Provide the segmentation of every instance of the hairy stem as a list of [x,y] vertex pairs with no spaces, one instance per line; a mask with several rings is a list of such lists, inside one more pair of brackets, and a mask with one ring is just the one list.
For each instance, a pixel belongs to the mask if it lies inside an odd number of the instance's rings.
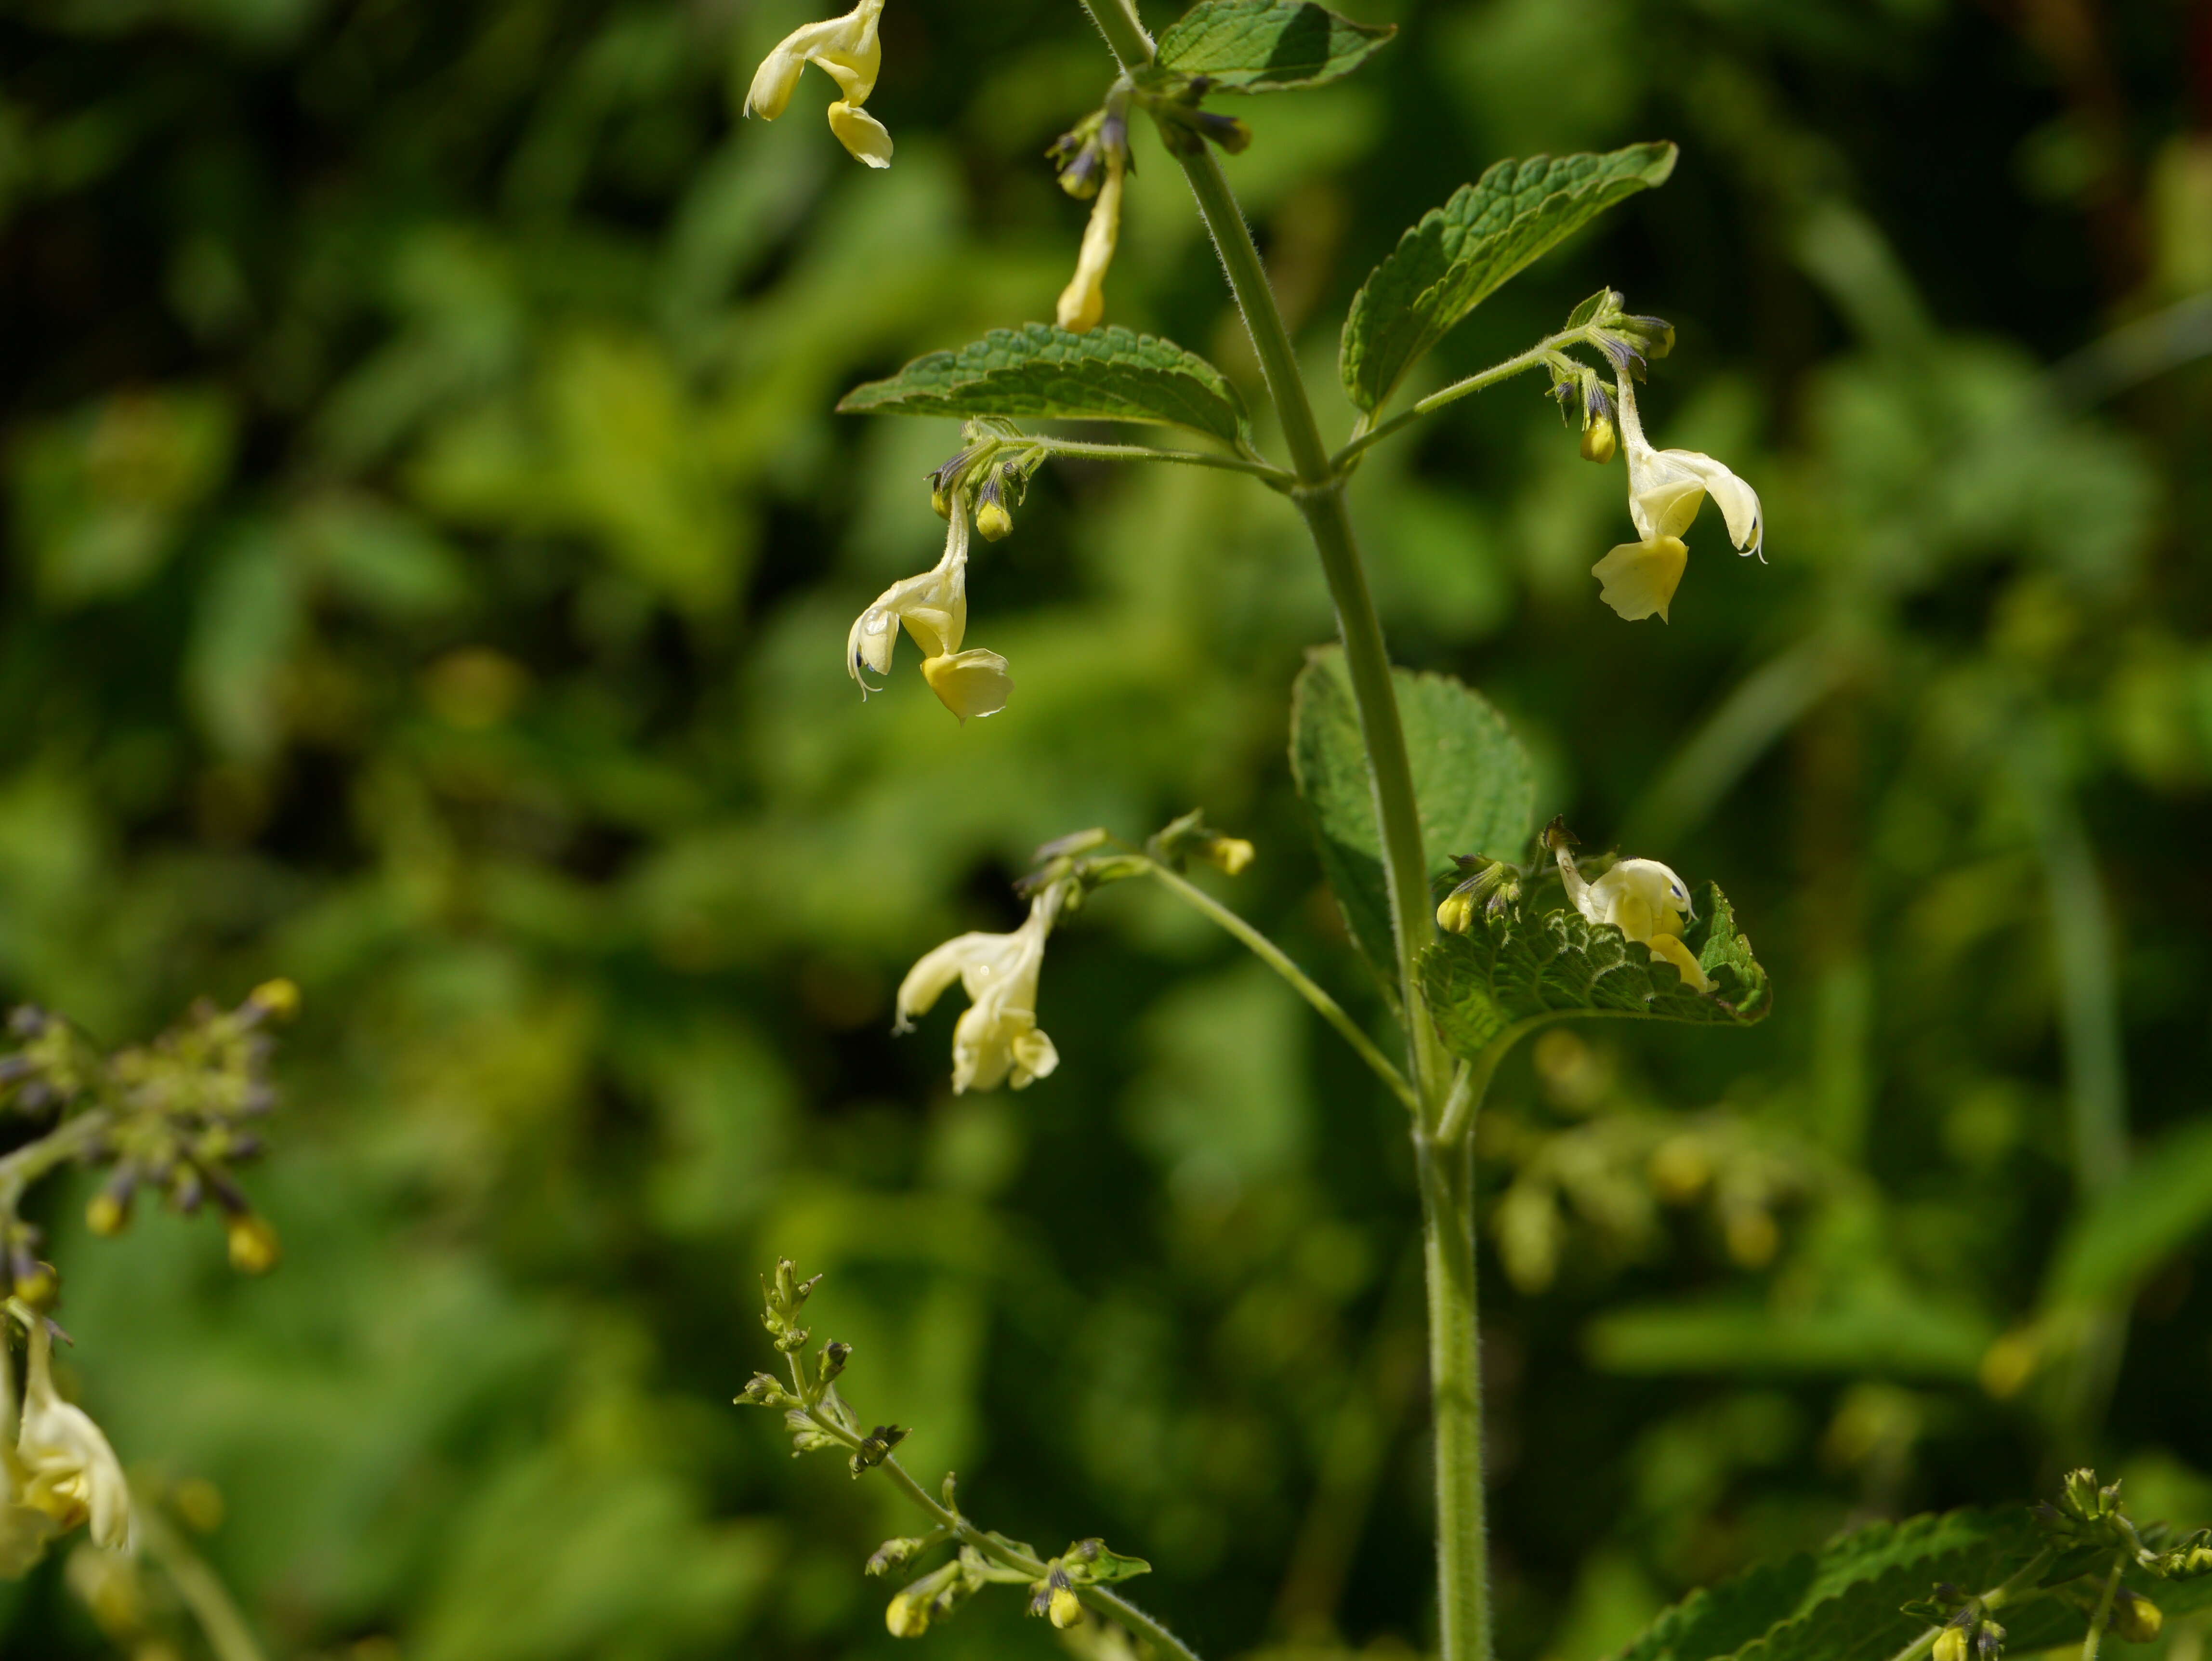
[[1423,1208],[1435,1453],[1440,1651],[1447,1661],[1487,1661],[1492,1651],[1487,1591],[1486,1530],[1474,1216],[1474,1183],[1471,1138],[1443,1147],[1422,1130],[1414,1135]]
[[44,1136],[0,1158],[0,1216],[13,1215],[25,1190],[33,1183],[96,1143],[112,1123],[112,1115],[105,1110],[93,1110],[65,1121]]
[[[1345,476],[1325,448],[1289,335],[1249,228],[1212,148],[1201,143],[1172,145],[1213,241],[1260,363],[1299,484],[1290,492],[1308,524],[1334,603],[1372,785],[1393,922],[1411,1080],[1419,1104],[1415,1127],[1426,1247],[1438,1537],[1438,1592],[1443,1661],[1488,1661],[1490,1651],[1472,1206],[1471,1138],[1444,1150],[1432,1140],[1450,1086],[1451,1067],[1429,1019],[1417,966],[1420,952],[1434,936],[1426,855],[1387,649],[1344,499]],[[1127,72],[1150,61],[1153,49],[1127,0],[1083,0]]]
[[1268,938],[1243,918],[1165,866],[1148,859],[1148,871],[1157,880],[1245,946],[1297,991],[1348,1043],[1413,1113],[1420,1112],[1420,1099],[1403,1074],[1344,1008]]
[[186,1544],[175,1528],[153,1506],[140,1509],[137,1520],[147,1546],[198,1622],[216,1661],[264,1661],[264,1654],[239,1609],[218,1576]]
[[1248,473],[1274,489],[1287,490],[1296,482],[1292,476],[1264,460],[1210,452],[1169,447],[1082,441],[1043,435],[1024,435],[1030,446],[1057,456],[1115,461],[1125,460],[1158,461]]
[[[1049,1571],[1047,1563],[982,1530],[928,1493],[895,1457],[886,1457],[882,1467],[896,1486],[936,1523],[994,1561],[1036,1580],[1043,1579]],[[1162,1655],[1184,1661],[1200,1661],[1195,1652],[1167,1628],[1126,1598],[1106,1588],[1092,1586],[1075,1588],[1084,1604],[1110,1617],[1153,1646]],[[817,1417],[816,1421],[842,1439],[847,1434],[842,1428]]]
[[1340,470],[1367,448],[1424,416],[1474,393],[1541,365],[1572,345],[1590,341],[1593,332],[1584,326],[1551,335],[1527,350],[1422,398],[1405,411],[1376,426],[1359,431],[1332,458],[1332,465]]

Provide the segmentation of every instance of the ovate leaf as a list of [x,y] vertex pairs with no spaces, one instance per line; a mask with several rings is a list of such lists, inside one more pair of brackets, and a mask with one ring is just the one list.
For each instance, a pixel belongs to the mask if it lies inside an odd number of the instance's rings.
[[1361,25],[1305,0],[1202,0],[1160,37],[1156,60],[1162,67],[1186,75],[1205,75],[1222,91],[1255,92],[1317,85],[1348,74],[1396,33],[1395,25]]
[[[1478,694],[1449,677],[1393,671],[1421,821],[1430,879],[1451,873],[1454,855],[1480,853],[1504,858],[1517,856],[1528,835],[1534,804],[1534,775],[1526,753],[1497,711]],[[1293,693],[1291,762],[1298,788],[1313,818],[1323,869],[1355,940],[1388,985],[1395,983],[1396,956],[1370,775],[1342,651],[1333,646],[1312,653]]]
[[1607,207],[1669,177],[1676,158],[1675,146],[1664,142],[1636,145],[1610,153],[1499,161],[1415,224],[1370,276],[1353,301],[1342,336],[1340,372],[1356,406],[1371,413],[1387,399],[1412,363],[1498,288]]
[[1422,964],[1424,983],[1439,1031],[1455,1052],[1473,1059],[1516,1022],[1547,1015],[1628,1016],[1711,1025],[1747,1025],[1765,1017],[1771,1001],[1766,976],[1736,928],[1732,909],[1717,887],[1709,885],[1697,904],[1698,917],[1685,930],[1685,942],[1717,989],[1711,995],[1692,990],[1672,964],[1651,961],[1648,946],[1631,942],[1616,927],[1590,923],[1572,910],[1541,910],[1533,900],[1509,904],[1492,912],[1479,909],[1468,934],[1444,935],[1427,947]]
[[[1884,1661],[1929,1630],[1929,1621],[1903,1609],[1942,1582],[1969,1594],[1990,1591],[2032,1559],[2044,1542],[2026,1506],[1960,1511],[1875,1524],[1839,1536],[1818,1551],[1750,1570],[1668,1609],[1613,1661]],[[2008,1653],[2025,1654],[2081,1640],[2088,1621],[2083,1609],[2065,1599],[2054,1597],[2009,1605],[2002,1614]],[[2131,1567],[2124,1578],[2129,1587],[2148,1595],[2169,1618],[2212,1602],[2212,1578],[2160,1581]]]
[[1615,1661],[1715,1661],[1725,1656],[1779,1661],[1783,1652],[1805,1661],[1804,1640],[1823,1634],[1833,1649],[1819,1652],[1832,1661],[1897,1652],[1928,1624],[1900,1612],[1903,1603],[1926,1595],[1936,1580],[1948,1580],[1967,1591],[1987,1591],[2036,1550],[2038,1542],[2025,1506],[1996,1511],[1965,1511],[1875,1524],[1839,1536],[1820,1550],[1752,1569],[1711,1590],[1699,1591],[1662,1615]]
[[878,412],[940,417],[1104,420],[1181,425],[1233,443],[1243,435],[1249,422],[1240,395],[1210,363],[1170,342],[1111,326],[1079,334],[1039,323],[997,331],[957,350],[931,353],[912,362],[895,375],[854,388],[836,406],[842,413]]

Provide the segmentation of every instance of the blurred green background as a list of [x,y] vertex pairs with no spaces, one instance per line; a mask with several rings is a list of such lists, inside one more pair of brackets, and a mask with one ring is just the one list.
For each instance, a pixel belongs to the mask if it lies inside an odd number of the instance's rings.
[[[1160,894],[1115,889],[1054,939],[1040,1007],[1064,1065],[1020,1097],[949,1095],[949,1008],[894,1041],[889,997],[914,956],[961,928],[1008,928],[1029,847],[1091,823],[1138,836],[1194,805],[1261,849],[1231,895],[1363,1012],[1377,1010],[1321,886],[1284,757],[1289,681],[1332,620],[1292,513],[1233,476],[1054,466],[973,573],[969,641],[1007,654],[1018,688],[1004,716],[959,729],[908,666],[865,709],[840,664],[850,618],[939,539],[921,475],[955,447],[951,424],[833,417],[838,392],[915,354],[1051,312],[1081,227],[1040,152],[1103,91],[1109,64],[1073,0],[890,0],[878,94],[898,159],[869,173],[824,130],[818,74],[774,126],[734,119],[754,62],[810,8],[782,0],[10,0],[0,9],[0,405],[8,554],[0,602],[0,985],[120,1041],[276,972],[301,983],[275,1156],[250,1182],[289,1248],[271,1280],[232,1278],[216,1229],[151,1215],[114,1244],[84,1234],[82,1188],[46,1194],[78,1390],[130,1463],[220,1485],[229,1515],[205,1544],[276,1657],[342,1661],[641,1661],[890,1654],[866,1553],[908,1522],[890,1495],[727,1403],[767,1352],[754,1277],[780,1251],[827,1272],[816,1329],[856,1343],[848,1394],[989,1524],[1048,1548],[1092,1533],[1158,1566],[1141,1596],[1209,1654],[1419,1646],[1430,1566],[1413,1192],[1397,1112],[1284,989]],[[1681,1590],[1873,1516],[2032,1496],[2069,1459],[2129,1473],[2139,1512],[2212,1521],[2212,1287],[2197,1274],[2212,1198],[2212,11],[2181,0],[1346,0],[1402,38],[1352,83],[1240,105],[1257,138],[1230,164],[1339,431],[1334,333],[1352,290],[1401,228],[1496,157],[1676,138],[1680,169],[1486,306],[1423,371],[1430,385],[1520,349],[1602,283],[1680,327],[1643,400],[1656,441],[1719,453],[1764,493],[1771,564],[1735,559],[1709,514],[1668,626],[1623,624],[1598,604],[1589,564],[1627,532],[1620,472],[1588,467],[1532,380],[1461,405],[1366,465],[1353,497],[1398,655],[1482,687],[1540,756],[1542,814],[1726,888],[1779,989],[1775,1018],[1750,1036],[1584,1028],[1515,1058],[1485,1128],[1486,1320],[1504,1653],[1595,1661]],[[1146,131],[1108,311],[1256,378],[1178,175]],[[108,1653],[53,1563],[0,1596],[0,1649],[46,1661]],[[940,1658],[1043,1656],[1056,1640],[1002,1593],[923,1640]]]

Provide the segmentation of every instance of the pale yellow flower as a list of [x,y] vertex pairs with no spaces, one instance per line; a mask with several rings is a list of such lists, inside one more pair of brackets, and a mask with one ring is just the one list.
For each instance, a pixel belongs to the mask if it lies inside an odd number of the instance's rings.
[[744,113],[773,120],[784,112],[808,61],[817,64],[836,81],[843,97],[829,106],[828,119],[834,133],[854,156],[872,167],[888,167],[894,149],[890,137],[879,122],[860,107],[873,89],[882,59],[877,29],[884,0],[862,0],[845,16],[805,25],[784,39],[761,64],[751,83]]
[[40,1561],[49,1542],[59,1530],[53,1518],[24,1501],[27,1475],[6,1433],[15,1417],[16,1407],[4,1315],[0,1315],[0,1579],[19,1579]]
[[848,636],[848,670],[866,693],[872,690],[863,671],[887,674],[902,625],[923,653],[922,674],[939,699],[961,720],[996,714],[1006,706],[1012,684],[1006,661],[1000,654],[981,648],[961,649],[967,618],[966,571],[970,528],[964,502],[951,503],[945,551],[933,569],[891,586],[857,618]]
[[1591,570],[1602,584],[1601,599],[1626,620],[1638,620],[1656,614],[1663,621],[1686,563],[1687,550],[1682,539],[1708,493],[1720,505],[1731,540],[1741,554],[1759,554],[1764,539],[1761,508],[1756,492],[1729,469],[1707,455],[1682,450],[1655,451],[1644,435],[1629,374],[1622,372],[1617,384],[1620,440],[1627,454],[1631,517],[1642,540],[1614,547]]
[[88,1521],[93,1543],[109,1550],[131,1550],[135,1531],[130,1494],[120,1465],[106,1439],[87,1413],[58,1396],[52,1377],[52,1338],[45,1320],[34,1317],[30,1323],[27,1379],[15,1461],[22,1478],[20,1503],[45,1513],[63,1531]]
[[1085,332],[1098,326],[1105,311],[1103,285],[1117,246],[1127,152],[1118,143],[1105,145],[1105,169],[1080,246],[1076,271],[1057,301],[1056,319],[1060,327],[1076,332]]
[[1682,940],[1684,920],[1695,918],[1692,903],[1686,886],[1671,868],[1656,861],[1632,858],[1617,862],[1594,882],[1585,880],[1565,844],[1554,849],[1568,899],[1590,924],[1617,928],[1632,942],[1647,946],[1652,961],[1672,964],[1684,983],[1702,995],[1715,986]]
[[972,1001],[956,1025],[953,1045],[953,1085],[956,1093],[998,1088],[1004,1082],[1018,1090],[1054,1071],[1059,1059],[1051,1040],[1036,1025],[1036,1003],[1045,944],[1059,906],[1061,891],[1056,885],[1036,896],[1026,921],[1011,934],[969,933],[939,946],[914,964],[897,990],[896,1031],[910,1031],[913,1017],[927,1012],[957,980]]

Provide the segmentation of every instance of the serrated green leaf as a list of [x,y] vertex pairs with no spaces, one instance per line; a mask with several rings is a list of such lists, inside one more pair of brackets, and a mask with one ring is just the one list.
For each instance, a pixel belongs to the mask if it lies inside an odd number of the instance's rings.
[[1396,33],[1395,25],[1360,25],[1308,0],[1202,0],[1160,37],[1156,58],[1159,65],[1183,75],[1206,75],[1219,91],[1256,92],[1319,85],[1350,73]]
[[1396,247],[1373,271],[1353,301],[1342,336],[1340,374],[1355,406],[1370,413],[1382,405],[1412,363],[1498,287],[1606,209],[1632,193],[1663,183],[1675,165],[1675,146],[1662,142],[1635,145],[1610,153],[1499,161],[1405,233]]
[[2047,1278],[2045,1304],[2053,1308],[2094,1305],[2129,1296],[2142,1280],[2212,1224],[2212,1120],[2184,1126],[2145,1151],[2119,1183],[2100,1196],[2069,1227],[2053,1259]]
[[1532,901],[1508,904],[1493,912],[1478,910],[1469,934],[1444,935],[1427,947],[1421,963],[1424,982],[1439,1032],[1449,1048],[1471,1059],[1518,1022],[1549,1015],[1629,1016],[1711,1025],[1747,1025],[1765,1018],[1771,1000],[1765,974],[1735,925],[1732,907],[1716,885],[1708,885],[1698,904],[1698,916],[1685,931],[1685,941],[1717,989],[1710,995],[1692,991],[1670,964],[1651,961],[1649,947],[1629,941],[1618,928],[1590,923],[1572,910],[1541,910]]
[[[1879,1524],[1839,1536],[1820,1550],[1750,1570],[1716,1587],[1696,1593],[1662,1614],[1615,1661],[1714,1661],[1722,1656],[1780,1661],[1777,1643],[1796,1644],[1802,1634],[1826,1631],[1837,1645],[1833,1661],[1872,1652],[1893,1654],[1928,1624],[1901,1613],[1900,1605],[1943,1579],[1978,1592],[1996,1585],[2008,1570],[2031,1557],[2039,1543],[2025,1506],[1920,1516],[1899,1524]],[[1881,1634],[1867,1648],[1869,1631]]]
[[[2025,1506],[1919,1516],[1898,1524],[1879,1524],[1838,1536],[1820,1550],[1752,1569],[1665,1611],[1613,1661],[1884,1661],[1928,1629],[1929,1621],[1904,1609],[1942,1581],[1971,1594],[1990,1591],[2031,1559],[2044,1543]],[[2001,1613],[2009,1652],[2020,1655],[2081,1640],[2087,1625],[2083,1610],[2057,1598],[2009,1605]],[[2160,1581],[2131,1568],[2125,1579],[2171,1617],[2212,1604],[2212,1576],[2189,1581]]]
[[999,329],[957,350],[931,353],[913,361],[894,375],[854,388],[836,406],[841,413],[875,412],[941,417],[1101,420],[1181,425],[1233,443],[1245,435],[1249,421],[1239,394],[1212,364],[1170,342],[1113,326],[1079,334],[1047,325],[1030,324],[1018,329]]
[[[1534,809],[1534,774],[1525,751],[1496,710],[1479,695],[1449,676],[1392,672],[1413,778],[1431,880],[1451,873],[1454,855],[1518,855],[1528,835]],[[1294,689],[1291,745],[1293,776],[1313,818],[1323,869],[1355,940],[1387,985],[1395,982],[1395,948],[1370,776],[1341,649],[1331,646],[1313,652]]]

